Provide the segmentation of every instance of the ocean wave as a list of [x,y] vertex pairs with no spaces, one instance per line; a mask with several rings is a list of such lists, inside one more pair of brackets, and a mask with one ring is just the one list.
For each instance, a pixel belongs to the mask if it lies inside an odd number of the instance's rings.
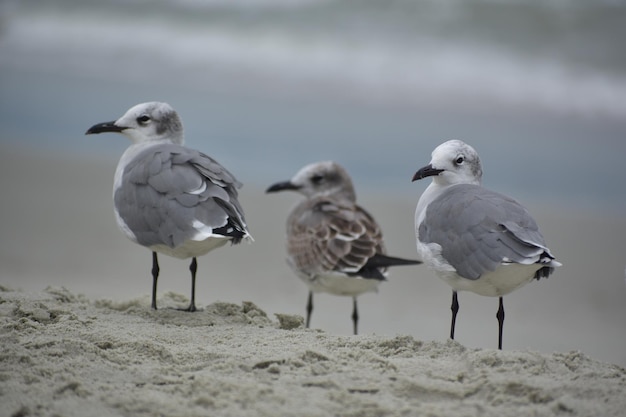
[[[446,37],[436,28],[413,28],[406,20],[418,15],[416,11],[407,12],[407,5],[374,19],[370,5],[362,17],[345,17],[347,12],[334,2],[301,1],[296,13],[289,11],[275,17],[235,13],[232,6],[225,11],[223,2],[209,2],[210,6],[222,5],[217,17],[200,8],[197,1],[188,0],[180,2],[163,2],[167,7],[141,15],[112,8],[79,8],[70,13],[60,13],[58,8],[39,11],[28,9],[14,13],[0,40],[0,66],[19,67],[127,81],[168,79],[200,86],[207,77],[207,73],[227,75],[235,78],[254,79],[263,84],[269,81],[299,88],[327,86],[327,90],[337,94],[339,89],[372,100],[465,105],[486,104],[540,108],[556,112],[606,115],[614,117],[626,117],[626,78],[616,57],[616,65],[595,66],[588,63],[577,64],[561,54],[535,54],[530,47],[510,48],[497,42],[487,42],[478,35],[464,38],[458,36]],[[238,5],[274,7],[283,3],[278,0],[259,2],[239,1]],[[451,23],[451,10],[432,14],[434,21]],[[308,16],[302,25],[297,24],[306,9],[323,10],[322,17]],[[344,24],[330,23],[326,26],[314,26],[324,18],[341,20]],[[164,13],[177,4],[176,13]],[[136,8],[145,2],[136,1],[130,4]],[[371,27],[360,27],[367,22]]]

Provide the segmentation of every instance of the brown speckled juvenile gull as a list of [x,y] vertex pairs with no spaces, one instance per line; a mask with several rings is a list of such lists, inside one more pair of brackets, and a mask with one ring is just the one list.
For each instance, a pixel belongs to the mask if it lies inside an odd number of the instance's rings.
[[482,168],[478,154],[472,147],[459,140],[452,140],[439,145],[433,152],[430,164],[417,171],[412,181],[432,176],[432,182],[420,197],[415,214],[415,222],[418,256],[443,280],[453,288],[452,315],[450,337],[454,339],[456,316],[459,309],[457,291],[470,291],[484,296],[499,297],[499,308],[497,314],[499,325],[498,347],[502,350],[502,334],[504,317],[503,296],[535,279],[546,278],[560,265],[549,251],[536,223],[524,207],[511,198],[487,189],[481,186]]
[[294,271],[305,283],[309,288],[306,325],[309,328],[313,304],[313,292],[324,292],[336,295],[351,296],[353,300],[353,311],[352,315],[354,335],[358,330],[357,296],[363,293],[376,290],[381,281],[385,280],[386,270],[388,266],[417,264],[421,262],[386,256],[380,227],[369,213],[356,204],[356,196],[349,174],[335,162],[327,161],[310,164],[304,167],[289,181],[274,184],[267,189],[267,193],[293,189],[307,198],[296,206],[290,214],[287,221],[287,262]]
[[241,185],[232,174],[212,158],[198,151],[184,146],[183,126],[177,112],[167,103],[150,102],[135,105],[116,121],[100,123],[89,128],[86,134],[109,132],[123,133],[132,143],[121,157],[116,170],[113,193],[115,214],[118,226],[128,238],[152,251],[153,267],[152,308],[156,309],[157,282],[159,271],[157,252],[182,259],[192,258],[190,268],[192,280],[191,299],[188,311],[195,311],[195,285],[198,257],[229,242],[236,244],[243,239],[251,239],[240,203],[237,190]]

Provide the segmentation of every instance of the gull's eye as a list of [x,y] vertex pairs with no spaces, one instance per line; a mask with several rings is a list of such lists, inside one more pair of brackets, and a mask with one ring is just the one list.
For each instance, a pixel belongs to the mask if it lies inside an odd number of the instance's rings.
[[321,175],[317,174],[311,177],[311,181],[316,185],[320,184],[324,179],[325,178]]
[[150,117],[147,115],[142,115],[136,118],[137,122],[141,125],[145,125],[146,124],[150,121]]
[[463,155],[459,155],[454,161],[456,165],[462,165],[465,159]]

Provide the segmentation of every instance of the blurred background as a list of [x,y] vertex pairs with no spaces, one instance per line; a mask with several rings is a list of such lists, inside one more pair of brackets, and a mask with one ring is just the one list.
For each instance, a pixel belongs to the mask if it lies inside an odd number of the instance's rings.
[[[245,185],[240,195],[256,243],[214,251],[199,260],[198,303],[253,301],[269,313],[304,314],[307,291],[284,263],[284,223],[297,195],[264,195],[264,189],[274,182],[288,179],[304,164],[323,159],[337,160],[352,174],[360,201],[382,225],[391,255],[415,257],[413,210],[428,182],[409,182],[416,170],[429,162],[431,150],[447,139],[461,139],[476,147],[483,161],[485,185],[519,199],[535,216],[553,253],[564,265],[550,279],[529,285],[506,297],[505,349],[528,348],[544,352],[580,350],[598,359],[626,365],[626,172],[623,165],[626,152],[626,2],[589,0],[429,0],[123,0],[0,1],[0,285],[32,291],[59,285],[92,298],[127,299],[150,296],[150,252],[127,241],[115,226],[111,197],[114,167],[129,141],[117,135],[83,136],[90,125],[119,118],[133,104],[155,100],[169,102],[183,118],[188,146],[203,150],[229,168]],[[378,293],[360,297],[362,333],[409,334],[424,340],[445,340],[449,330],[451,290],[424,267],[394,269]],[[467,346],[494,348],[497,342],[497,300],[461,293],[456,339]],[[316,297],[312,325],[332,333],[350,334],[351,300],[322,294]],[[159,290],[189,294],[188,262],[163,259]]]

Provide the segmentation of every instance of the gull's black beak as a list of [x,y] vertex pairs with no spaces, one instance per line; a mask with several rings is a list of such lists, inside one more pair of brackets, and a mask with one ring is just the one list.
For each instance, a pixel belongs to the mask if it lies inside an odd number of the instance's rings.
[[266,189],[266,193],[279,192],[279,191],[290,190],[297,190],[300,188],[291,182],[290,181],[287,181],[283,182],[275,183],[268,188]]
[[115,121],[111,121],[109,122],[99,123],[91,127],[86,131],[85,135],[93,134],[97,134],[101,133],[110,132],[121,133],[125,128],[115,125]]
[[412,182],[418,180],[431,176],[435,176],[440,174],[440,173],[444,171],[443,169],[437,169],[432,166],[430,164],[418,170],[412,178]]

